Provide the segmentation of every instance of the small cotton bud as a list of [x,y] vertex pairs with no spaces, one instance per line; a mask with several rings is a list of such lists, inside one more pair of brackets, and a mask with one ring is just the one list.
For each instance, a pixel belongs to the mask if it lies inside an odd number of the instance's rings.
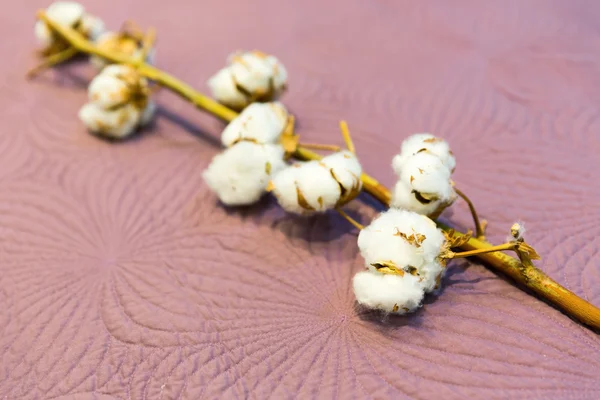
[[101,73],[94,78],[88,88],[89,103],[80,110],[79,117],[90,131],[109,137],[121,139],[127,137],[139,127],[148,123],[154,114],[155,106],[148,98],[149,91],[147,81],[139,75],[133,67],[122,65],[110,65],[103,69]]
[[371,309],[381,310],[388,313],[403,314],[414,311],[419,307],[424,296],[424,292],[417,276],[409,275],[400,276],[396,275],[384,274],[374,271],[367,270],[359,272],[353,277],[353,289],[358,303]]
[[433,154],[423,152],[413,155],[405,160],[401,170],[400,177],[393,190],[391,205],[396,208],[400,208],[416,212],[420,214],[431,216],[439,215],[442,210],[454,202],[457,197],[450,178],[451,172],[441,160]]
[[220,102],[234,109],[242,109],[252,102],[261,102],[275,100],[286,89],[287,71],[276,57],[257,51],[234,53],[228,57],[229,65],[219,71],[209,79],[208,84],[214,97]]
[[229,123],[222,133],[221,140],[224,146],[228,147],[241,140],[247,140],[262,144],[271,143],[277,143],[286,126],[288,115],[287,111],[281,103],[277,102],[271,102],[269,103],[253,103],[246,108],[234,119]]
[[[97,38],[95,45],[98,48],[107,52],[116,53],[131,58],[139,58],[143,50],[143,41],[127,32],[105,32]],[[96,68],[101,69],[110,64],[108,61],[98,56],[90,56],[90,61]],[[145,62],[153,65],[155,56],[155,49],[150,49],[146,57]]]
[[[104,29],[104,23],[99,19],[86,13],[84,8],[80,3],[65,1],[59,1],[51,4],[46,10],[46,16],[53,21],[59,24],[76,30],[88,39],[95,40]],[[67,46],[66,42],[52,32],[45,22],[41,21],[37,21],[34,28],[35,35],[39,45],[45,53],[50,54],[64,50]]]
[[203,173],[203,178],[212,191],[216,194],[223,204],[233,206],[255,204],[265,192],[272,175],[282,170],[285,166],[283,159],[284,153],[282,146],[273,144],[260,144],[247,141],[240,141],[214,157],[210,164]]
[[522,239],[525,232],[525,227],[523,223],[521,222],[515,222],[511,227],[510,231],[511,233],[512,238],[516,240],[520,240]]
[[420,133],[418,134],[414,134],[403,141],[400,153],[394,157],[392,164],[393,168],[398,175],[400,175],[404,165],[411,156],[423,152],[431,154],[439,158],[444,165],[452,172],[454,171],[456,164],[455,158],[447,142],[440,138],[428,133]]
[[358,246],[367,268],[373,271],[385,272],[403,276],[414,275],[419,278],[420,285],[425,292],[431,292],[437,288],[444,271],[444,266],[439,257],[444,249],[446,238],[431,219],[417,213],[392,208],[386,212],[382,213],[360,232],[358,239]]
[[304,215],[329,210],[347,203],[358,195],[362,187],[360,177],[362,169],[355,155],[349,152],[345,151],[326,156],[320,161],[313,161],[295,164],[285,169],[275,176],[272,183],[273,193],[282,207],[289,212]]

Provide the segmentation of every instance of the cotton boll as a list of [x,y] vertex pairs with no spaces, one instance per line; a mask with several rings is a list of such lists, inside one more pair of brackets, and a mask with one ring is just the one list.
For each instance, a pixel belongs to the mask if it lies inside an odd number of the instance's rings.
[[279,203],[286,211],[302,215],[310,214],[316,212],[322,212],[335,207],[341,195],[341,190],[339,185],[332,176],[328,168],[322,163],[315,161],[303,163],[297,163],[287,168],[275,176],[273,180],[273,192]]
[[[85,13],[84,7],[80,4],[75,2],[64,2],[60,1],[52,4],[46,9],[46,16],[58,24],[69,27],[76,30],[87,38],[93,41],[104,31],[104,24],[99,18]],[[64,40],[53,34],[47,25],[42,21],[37,21],[34,30],[35,35],[40,46],[45,53],[50,54],[66,49],[68,45]]]
[[287,72],[276,57],[257,51],[240,52],[230,55],[228,59],[229,65],[219,71],[209,79],[208,84],[214,97],[220,102],[232,108],[240,110],[253,102],[262,102],[275,100],[286,88]]
[[310,213],[311,211],[322,212],[335,207],[341,196],[341,189],[338,183],[331,174],[329,169],[322,162],[312,161],[313,162],[304,163],[299,170],[296,182],[298,190],[297,198],[305,213]]
[[382,213],[360,232],[358,239],[358,247],[367,267],[374,271],[383,266],[391,264],[405,276],[415,274],[419,279],[424,290],[431,291],[435,287],[438,276],[444,266],[437,260],[446,241],[445,237],[432,220],[422,215],[405,210],[391,209],[386,212]]
[[214,157],[211,163],[203,173],[203,178],[212,191],[216,193],[222,203],[232,206],[247,205],[257,202],[264,193],[272,174],[276,173],[286,166],[283,160],[284,152],[282,146],[270,144],[259,144],[247,141],[242,141],[230,147]]
[[426,152],[438,157],[447,168],[452,172],[454,171],[456,164],[455,158],[447,142],[428,133],[419,133],[411,136],[402,142],[401,153],[395,156],[392,162],[393,168],[398,175],[400,175],[404,165],[410,157],[421,152]]
[[344,193],[341,200],[345,202],[351,200],[359,194],[362,187],[362,182],[360,178],[362,174],[362,168],[356,156],[349,151],[342,151],[327,156],[322,159],[322,163],[326,165],[330,169],[330,173],[342,188]]
[[[73,2],[64,2],[60,1],[51,4],[46,10],[47,17],[61,25],[72,27],[78,22],[80,21],[84,14],[84,9],[81,4]],[[39,45],[45,50],[51,48],[55,43],[56,38],[52,33],[44,21],[37,21],[34,30],[35,35]]]
[[286,126],[288,115],[287,111],[281,103],[277,102],[269,103],[253,103],[243,110],[236,118],[231,121],[223,131],[221,138],[223,145],[228,147],[240,140],[251,140],[260,143],[276,143],[281,135]]
[[87,103],[81,109],[79,113],[79,117],[89,130],[100,135],[121,139],[127,137],[134,131],[138,124],[140,116],[140,111],[131,104],[127,104],[114,110],[106,110],[93,103]]
[[119,79],[114,75],[106,74],[99,74],[91,81],[88,87],[88,95],[89,101],[97,105],[102,108],[111,108],[127,102],[131,95],[128,85],[123,80]]
[[456,194],[453,188],[450,178],[451,172],[439,158],[426,152],[422,152],[409,157],[403,165],[399,181],[394,189],[392,203],[394,207],[403,208],[429,215],[433,213],[438,212],[440,207],[446,207],[451,204],[456,198]]
[[414,311],[419,307],[424,296],[418,277],[410,275],[399,276],[381,273],[367,270],[359,272],[353,277],[353,289],[358,303],[371,309],[381,310],[390,313],[403,314]]
[[267,94],[270,89],[273,76],[273,68],[272,64],[266,61],[265,57],[257,55],[253,52],[245,53],[230,55],[230,68],[235,82],[244,89],[245,93],[254,94],[261,96]]
[[75,2],[65,1],[58,1],[51,4],[46,10],[46,14],[48,18],[62,25],[71,26],[77,23],[83,16],[85,11],[84,7],[80,4]]
[[223,104],[237,110],[243,109],[248,104],[248,100],[246,96],[238,90],[234,81],[231,71],[229,67],[225,67],[219,71],[209,79],[207,83],[212,93],[213,97]]
[[446,203],[441,200],[432,200],[427,203],[417,200],[416,196],[411,185],[399,180],[394,186],[392,190],[392,198],[390,204],[391,207],[408,210],[424,215],[429,216],[432,218],[436,218],[440,211],[447,207]]

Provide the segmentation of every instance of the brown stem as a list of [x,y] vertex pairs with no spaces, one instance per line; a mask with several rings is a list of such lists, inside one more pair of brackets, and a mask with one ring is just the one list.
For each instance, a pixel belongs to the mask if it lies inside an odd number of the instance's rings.
[[514,250],[516,247],[515,243],[505,243],[507,244],[498,245],[485,248],[471,250],[467,251],[460,252],[456,252],[451,253],[451,257],[447,257],[452,259],[457,258],[462,258],[489,253],[510,250]]
[[[530,262],[522,263],[518,260],[501,252],[485,253],[476,255],[496,270],[503,273],[557,307],[570,316],[595,329],[600,331],[600,309],[580,298],[553,280]],[[62,26],[47,18],[44,11],[38,11],[38,17],[46,22],[48,26],[80,52],[97,55],[114,63],[129,64],[135,65],[141,74],[176,93],[200,109],[204,110],[225,121],[230,121],[238,115],[235,111],[230,109],[203,95],[185,83],[170,75],[156,68],[132,59],[98,49],[77,32],[68,27]],[[361,177],[364,190],[369,193],[385,205],[389,206],[391,195],[390,191],[371,176],[364,173]],[[293,153],[294,157],[300,160],[320,160],[321,156],[301,146],[297,146]],[[471,238],[459,248],[465,251],[491,248],[490,244],[475,238]],[[450,232],[454,238],[461,238],[465,235],[455,231],[449,227],[438,222],[438,226],[446,232]]]
[[474,221],[476,232],[476,238],[481,240],[485,240],[485,236],[484,227],[480,222],[479,218],[473,203],[462,191],[455,187],[454,189],[458,196],[460,196],[467,204],[470,210],[472,217]]

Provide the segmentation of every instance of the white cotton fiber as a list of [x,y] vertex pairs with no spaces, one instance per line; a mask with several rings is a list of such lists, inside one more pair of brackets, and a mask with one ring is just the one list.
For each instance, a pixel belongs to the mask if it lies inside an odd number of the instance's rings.
[[90,131],[106,136],[116,138],[123,138],[131,134],[136,128],[138,124],[140,115],[140,111],[130,104],[127,104],[114,110],[110,110],[104,109],[92,103],[87,103],[79,110],[79,118]]
[[429,291],[433,289],[437,277],[444,269],[438,258],[445,241],[442,231],[438,229],[433,221],[425,216],[410,211],[395,209],[391,209],[381,214],[359,233],[358,244],[361,255],[365,259],[366,267],[372,270],[378,269],[372,264],[391,263],[401,270],[405,271],[405,277],[414,268],[420,277],[423,289]]
[[451,171],[434,155],[426,152],[422,152],[414,155],[405,160],[398,180],[393,189],[391,205],[396,208],[400,208],[431,216],[435,215],[454,202],[456,198],[451,179]]
[[124,65],[110,65],[103,69],[91,82],[88,88],[88,94],[89,102],[82,107],[79,113],[79,118],[90,131],[109,137],[121,139],[133,133],[138,127],[146,124],[151,120],[155,110],[155,106],[148,98],[148,85],[146,79],[140,76],[134,68]]
[[280,145],[266,144],[258,144],[247,141],[241,141],[215,156],[208,167],[203,173],[203,178],[212,191],[216,193],[222,203],[232,206],[247,205],[257,202],[264,193],[272,175],[278,172],[286,166],[283,160],[284,150]]
[[321,161],[313,161],[302,163],[297,163],[287,168],[276,176],[273,181],[273,192],[279,203],[286,211],[304,215],[316,212],[322,212],[342,205],[354,198],[359,193],[362,184],[360,178],[362,169],[355,155],[348,151],[344,151],[324,157]]
[[234,81],[231,71],[229,67],[226,67],[221,69],[207,81],[207,84],[212,93],[212,96],[221,103],[237,110],[245,107],[248,103],[246,96],[238,90]]
[[353,289],[358,303],[372,309],[382,310],[388,313],[403,314],[414,311],[419,307],[424,296],[423,290],[416,276],[408,275],[400,276],[380,273],[368,270],[359,272],[353,277]]
[[[65,1],[59,1],[51,4],[46,10],[46,16],[53,21],[61,25],[76,29],[76,30],[87,38],[93,41],[101,34],[104,29],[104,23],[98,18],[86,13],[84,8],[80,3]],[[44,50],[49,50],[56,42],[57,36],[53,34],[45,22],[38,20],[35,25],[34,32],[39,45]]]
[[322,212],[327,210],[333,208],[340,197],[341,191],[339,184],[333,178],[328,168],[321,163],[312,160],[311,162],[299,163],[289,166],[275,176],[273,180],[273,194],[277,199],[282,208],[289,212],[304,215],[316,212]]
[[103,108],[111,108],[127,102],[131,95],[128,85],[122,80],[111,74],[98,74],[90,83],[88,87],[88,95],[89,101]]
[[322,159],[322,163],[331,169],[332,174],[340,185],[343,187],[346,192],[353,190],[360,190],[362,187],[362,182],[360,178],[362,174],[362,168],[356,156],[349,151],[342,151],[327,156]]
[[208,85],[215,99],[223,104],[236,109],[242,109],[252,102],[257,101],[267,101],[274,100],[285,90],[287,82],[287,71],[276,57],[257,51],[239,52],[232,54],[228,57],[228,66],[220,70],[208,80]]
[[284,106],[278,102],[271,102],[269,103],[253,103],[246,108],[235,118],[229,123],[222,133],[221,140],[224,146],[228,147],[240,140],[250,140],[259,143],[277,143],[287,124],[288,114]]
[[454,171],[456,164],[455,158],[451,151],[447,142],[428,133],[419,133],[411,136],[403,141],[400,153],[393,158],[392,165],[396,174],[400,175],[403,167],[407,160],[414,155],[420,152],[426,152],[435,156],[452,172]]

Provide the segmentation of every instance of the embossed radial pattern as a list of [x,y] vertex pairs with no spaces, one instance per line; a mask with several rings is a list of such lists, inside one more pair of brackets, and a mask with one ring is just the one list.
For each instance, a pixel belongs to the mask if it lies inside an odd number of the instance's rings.
[[[266,399],[307,398],[482,399],[600,399],[600,337],[476,263],[452,262],[440,296],[427,298],[423,309],[411,316],[385,318],[357,307],[351,288],[351,277],[364,266],[356,245],[356,231],[335,213],[303,218],[285,215],[269,196],[251,208],[232,209],[220,206],[202,180],[202,171],[219,149],[220,123],[165,91],[157,93],[158,119],[151,127],[127,142],[108,142],[88,134],[76,116],[95,70],[82,63],[47,72],[33,82],[24,80],[24,72],[34,64],[33,20],[36,9],[49,5],[45,2],[7,3],[0,17],[2,61],[0,67],[0,399],[162,399],[239,398]],[[337,120],[347,119],[364,169],[391,187],[394,177],[390,164],[403,139],[412,133],[430,131],[449,140],[458,162],[454,180],[474,201],[489,225],[489,239],[501,243],[515,219],[526,221],[528,239],[544,259],[538,265],[558,282],[600,307],[600,187],[597,183],[600,117],[600,3],[593,1],[530,0],[409,2],[392,0],[331,2],[209,1],[88,1],[85,6],[115,30],[127,17],[159,30],[158,66],[207,93],[206,79],[222,66],[231,50],[256,48],[280,57],[290,74],[289,90],[281,99],[298,118],[298,129],[306,142],[342,144]],[[462,229],[472,225],[466,204],[459,202],[443,215]],[[376,212],[358,199],[348,210],[365,224]]]

